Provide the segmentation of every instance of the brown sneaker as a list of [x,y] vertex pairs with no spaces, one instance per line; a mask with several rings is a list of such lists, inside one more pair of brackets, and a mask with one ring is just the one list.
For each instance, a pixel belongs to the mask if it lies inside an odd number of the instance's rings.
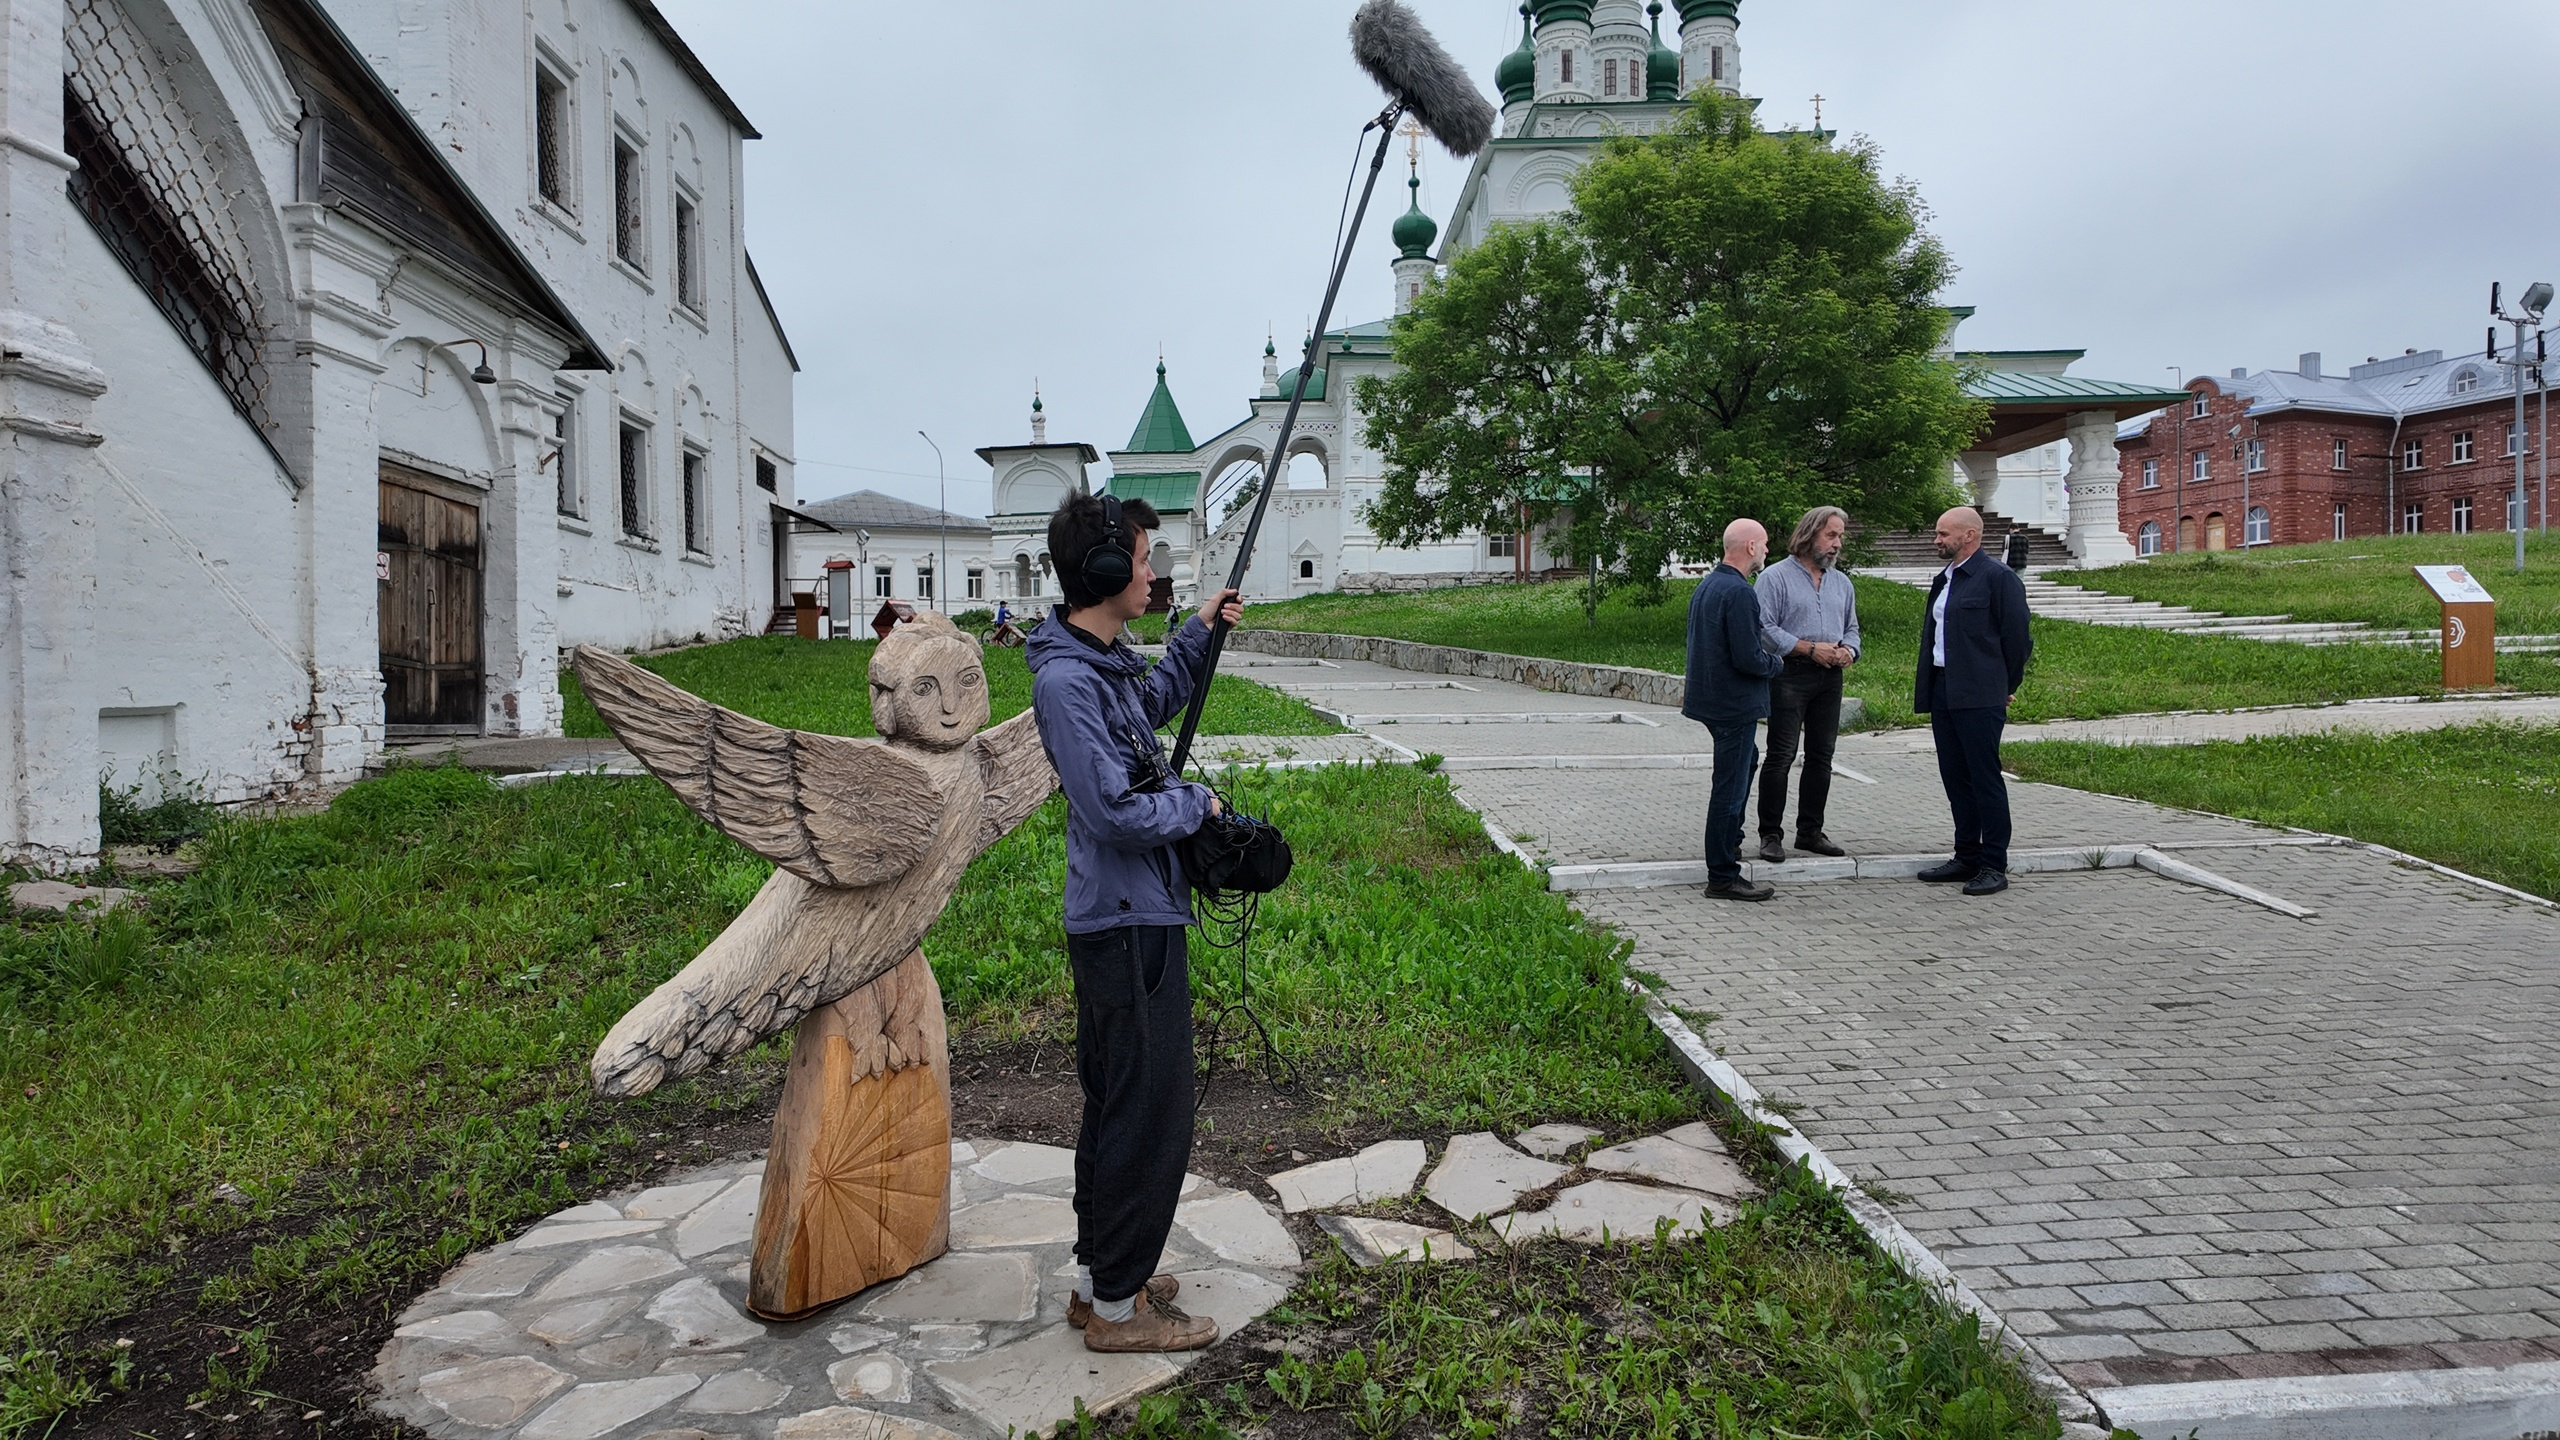
[[[1159,1304],[1170,1304],[1179,1293],[1180,1283],[1176,1277],[1164,1273],[1150,1277],[1143,1287],[1146,1294]],[[1091,1303],[1071,1291],[1068,1297],[1067,1320],[1072,1328],[1085,1329],[1092,1314]]]
[[1134,1299],[1134,1311],[1130,1321],[1112,1322],[1097,1314],[1090,1317],[1083,1334],[1087,1350],[1110,1353],[1141,1352],[1174,1352],[1204,1349],[1218,1340],[1217,1323],[1205,1317],[1193,1317],[1169,1303],[1158,1305],[1143,1289]]

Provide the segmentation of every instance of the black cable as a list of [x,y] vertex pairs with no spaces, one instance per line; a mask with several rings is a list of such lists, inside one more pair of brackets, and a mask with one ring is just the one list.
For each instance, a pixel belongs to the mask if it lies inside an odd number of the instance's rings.
[[[1230,1021],[1240,1016],[1258,1040],[1265,1080],[1275,1089],[1285,1089],[1292,1083],[1289,1069],[1269,1029],[1252,1004],[1249,954],[1252,932],[1257,921],[1261,894],[1238,892],[1217,896],[1195,891],[1195,905],[1204,920],[1194,922],[1204,950],[1234,953],[1237,989],[1234,998],[1222,1000],[1212,991],[1209,998],[1219,1002],[1210,1018],[1203,1048],[1205,1060],[1195,1093],[1195,1106],[1204,1104],[1212,1086]],[[1232,800],[1213,785],[1208,785],[1224,807],[1232,809]],[[1227,932],[1227,939],[1217,939],[1207,922],[1214,921]]]

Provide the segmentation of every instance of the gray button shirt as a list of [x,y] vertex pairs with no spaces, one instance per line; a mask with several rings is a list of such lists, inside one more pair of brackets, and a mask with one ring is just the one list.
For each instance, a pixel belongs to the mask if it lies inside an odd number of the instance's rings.
[[1805,562],[1790,556],[1765,568],[1756,583],[1762,618],[1762,637],[1768,648],[1783,656],[1791,653],[1798,641],[1843,644],[1856,656],[1862,652],[1853,588],[1847,575],[1836,570],[1826,572],[1818,589]]

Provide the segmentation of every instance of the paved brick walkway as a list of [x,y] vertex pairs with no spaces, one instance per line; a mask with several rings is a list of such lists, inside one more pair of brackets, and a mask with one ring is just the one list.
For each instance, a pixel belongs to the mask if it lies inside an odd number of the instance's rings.
[[[1795,1122],[1849,1172],[1897,1193],[1893,1211],[2063,1373],[2088,1387],[2560,1361],[2560,915],[2366,850],[2281,845],[2263,828],[2046,786],[2013,785],[2020,848],[2168,844],[2185,860],[2317,911],[2307,921],[2136,869],[2020,876],[2007,896],[1970,901],[1944,888],[1881,880],[1794,884],[1758,907],[1708,900],[1693,887],[1593,891],[1579,903],[1635,941],[1637,965],[1664,976],[1679,1004],[1718,1015],[1705,1034],[1756,1085],[1801,1109]],[[1528,850],[1556,863],[1696,859],[1708,773],[1688,765],[1706,737],[1673,711],[1611,704],[1662,721],[1659,729],[1521,723],[1375,727],[1402,745],[1447,753],[1462,794]],[[1860,854],[1944,851],[1947,821],[1925,735],[1895,732],[1845,739],[1833,788],[1830,834]],[[1474,693],[1364,690],[1340,698],[1356,712],[1594,710],[1596,702],[1473,679]],[[1463,768],[1467,763],[1579,753],[1652,768]],[[2214,718],[2199,729],[2300,729],[2296,711]],[[1348,663],[1320,679],[1374,684],[1400,672]],[[2412,707],[2460,724],[2476,707]]]

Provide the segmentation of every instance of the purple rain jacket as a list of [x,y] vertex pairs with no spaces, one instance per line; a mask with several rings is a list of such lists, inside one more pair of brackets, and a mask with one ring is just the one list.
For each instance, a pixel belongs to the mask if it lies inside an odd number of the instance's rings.
[[1157,728],[1183,711],[1201,678],[1210,631],[1194,614],[1170,637],[1164,660],[1152,667],[1123,641],[1106,646],[1067,622],[1063,605],[1030,635],[1025,655],[1032,674],[1035,722],[1068,801],[1065,931],[1090,934],[1130,925],[1187,925],[1193,922],[1188,886],[1173,845],[1197,831],[1211,814],[1212,794],[1206,787],[1174,779],[1148,792],[1134,788],[1166,768]]

